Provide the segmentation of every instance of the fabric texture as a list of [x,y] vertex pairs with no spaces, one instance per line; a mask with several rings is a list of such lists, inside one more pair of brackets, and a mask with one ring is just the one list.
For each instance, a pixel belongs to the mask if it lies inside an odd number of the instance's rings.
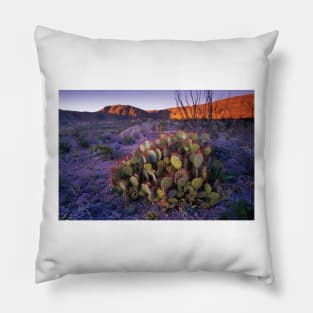
[[[257,277],[271,283],[273,277],[271,262],[266,215],[264,187],[264,114],[269,55],[272,51],[278,34],[276,31],[253,38],[244,38],[198,42],[194,41],[152,40],[138,41],[91,39],[38,26],[35,35],[44,89],[45,101],[45,121],[47,156],[45,176],[45,190],[39,249],[36,264],[36,283],[56,279],[68,274],[115,271],[231,271]],[[61,220],[59,210],[59,143],[59,100],[60,90],[209,90],[253,90],[254,97],[254,218],[250,220],[105,220]]]

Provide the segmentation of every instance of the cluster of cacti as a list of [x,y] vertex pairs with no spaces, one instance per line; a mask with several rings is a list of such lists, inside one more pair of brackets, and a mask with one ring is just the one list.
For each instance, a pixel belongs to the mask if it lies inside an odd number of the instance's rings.
[[221,190],[220,183],[223,173],[223,164],[218,160],[212,156],[212,148],[209,135],[205,133],[199,135],[195,133],[187,133],[181,129],[175,133],[177,134],[169,135],[162,134],[161,137],[153,142],[147,141],[140,145],[138,149],[129,156],[119,161],[118,165],[112,170],[112,185],[122,193],[125,201],[134,200],[144,196],[150,203],[158,203],[160,207],[167,209],[176,208],[184,209],[189,206],[194,207],[208,208],[213,206],[219,202],[221,198],[220,191]]

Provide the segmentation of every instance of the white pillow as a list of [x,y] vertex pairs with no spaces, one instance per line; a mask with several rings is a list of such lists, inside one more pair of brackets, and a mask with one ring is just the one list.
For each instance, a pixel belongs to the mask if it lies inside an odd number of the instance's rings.
[[[268,66],[268,59],[277,38],[277,31],[252,38],[206,41],[202,42],[158,40],[138,41],[90,39],[38,26],[35,34],[46,101],[46,128],[48,160],[46,168],[45,191],[39,250],[36,265],[36,281],[41,282],[58,278],[67,274],[112,271],[227,271],[238,272],[264,279],[269,284],[272,280],[272,272],[266,218],[264,192],[264,105]],[[205,159],[211,167],[213,158],[225,163],[222,177],[214,176],[214,183],[208,179],[214,192],[221,196],[218,201],[196,199],[194,203],[163,208],[157,200],[151,205],[146,199],[149,195],[143,192],[139,200],[123,204],[121,192],[111,188],[106,165],[116,166],[117,158],[127,154],[142,141],[151,135],[155,139],[158,135],[162,118],[168,118],[168,111],[148,113],[149,109],[160,109],[176,106],[177,95],[174,90],[180,91],[184,105],[191,100],[189,90],[197,96],[197,90],[203,90],[196,104],[203,102],[203,95],[213,94],[213,101],[230,97],[240,97],[213,103],[214,116],[229,119],[208,121],[212,155]],[[188,134],[191,121],[184,122],[168,119],[166,132],[171,133],[183,125]],[[96,111],[110,104],[122,104],[122,106],[105,108],[103,113],[76,113],[60,111],[59,121],[59,110]],[[231,161],[237,163],[233,172],[226,168]],[[148,176],[148,183],[151,189],[155,188],[152,175]],[[115,207],[108,206],[111,197],[115,199]],[[109,127],[111,133],[107,139],[105,130]],[[189,203],[186,197],[187,190],[183,197],[183,203]],[[193,168],[191,176],[200,176]],[[210,208],[198,208],[206,202]],[[93,211],[89,201],[96,201]],[[172,91],[174,102],[168,102]],[[239,174],[237,170],[240,165],[244,167]],[[232,120],[228,117],[249,118]],[[241,149],[232,150],[237,143]],[[123,196],[128,197],[129,187]],[[145,220],[158,217],[157,221]],[[195,127],[203,123],[200,119]],[[214,175],[210,166],[209,174]],[[139,107],[135,109],[123,105]],[[245,172],[250,165],[250,173]],[[172,167],[167,171],[177,171]],[[103,210],[111,210],[107,215]],[[211,194],[206,188],[206,195]],[[93,179],[96,183],[89,183]]]

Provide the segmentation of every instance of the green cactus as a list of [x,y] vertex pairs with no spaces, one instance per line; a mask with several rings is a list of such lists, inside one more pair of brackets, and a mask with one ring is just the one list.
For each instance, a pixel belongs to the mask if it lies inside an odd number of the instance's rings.
[[208,133],[202,133],[199,137],[199,139],[202,144],[206,144],[210,139],[210,137]]
[[149,188],[148,184],[144,183],[142,183],[141,188],[143,192],[147,194],[151,194],[150,188]]
[[148,140],[146,140],[144,144],[145,150],[149,150],[151,147],[150,141]]
[[148,177],[149,175],[152,179],[155,185],[156,183],[157,185],[157,179],[155,175],[155,171],[153,170],[147,170]]
[[223,181],[223,163],[214,156],[213,148],[209,142],[209,138],[208,134],[187,133],[182,130],[178,130],[175,135],[163,135],[152,143],[148,139],[142,144],[129,156],[123,157],[112,170],[111,182],[114,187],[123,194],[124,201],[135,201],[140,197],[146,198],[151,204],[158,204],[164,213],[169,209],[175,209],[184,214],[185,207],[202,208],[209,208],[224,200]]
[[152,220],[158,220],[159,218],[159,213],[151,210],[150,211],[149,210],[145,216],[145,219]]
[[143,164],[147,163],[147,161],[144,155],[141,156],[141,161]]
[[138,199],[139,195],[138,191],[135,187],[131,187],[129,190],[129,193],[132,200],[134,200]]
[[183,160],[183,166],[185,170],[188,170],[189,164],[188,156],[187,158],[186,156]]
[[125,166],[123,169],[123,171],[126,176],[132,176],[133,174],[133,168],[130,166]]
[[168,136],[167,139],[167,143],[169,147],[172,143],[172,138]]
[[172,178],[168,177],[164,177],[161,181],[161,188],[165,191],[169,189],[172,185],[173,183]]
[[166,165],[166,169],[168,174],[172,174],[174,171],[174,167],[172,165],[168,165],[167,167]]
[[163,169],[167,166],[166,165],[164,160],[159,160],[157,163],[157,168],[162,169]]
[[192,154],[192,159],[191,161],[193,165],[196,169],[199,169],[203,162],[203,156],[202,152],[199,151],[199,152]]
[[196,190],[200,189],[203,183],[203,179],[199,177],[200,178],[194,178],[191,183],[191,186]]
[[197,193],[196,198],[198,199],[209,198],[209,193],[205,191]]
[[211,200],[219,200],[220,198],[220,194],[216,192],[210,192],[208,196]]
[[120,180],[119,183],[120,190],[125,191],[126,191],[128,184],[126,180]]
[[204,190],[208,193],[210,193],[212,190],[212,188],[210,184],[209,183],[205,183],[204,186]]
[[184,197],[185,193],[182,191],[178,191],[176,196],[178,196],[176,197],[180,199]]
[[169,198],[168,201],[170,204],[174,204],[178,203],[178,199],[173,197],[174,198]]
[[159,162],[162,158],[162,153],[160,149],[158,147],[156,150],[157,159]]
[[187,153],[190,151],[190,148],[187,144],[183,146],[184,152]]
[[159,166],[156,171],[157,178],[158,177],[164,176],[165,169],[163,167],[159,168]]
[[141,185],[141,189],[142,193],[146,195],[148,199],[148,200],[152,202],[152,194],[149,186],[147,185],[149,184],[144,183]]
[[169,157],[165,157],[164,159],[164,163],[167,165],[168,165],[172,162],[170,162],[170,158]]
[[207,156],[209,156],[212,152],[212,147],[209,145],[205,147],[203,151],[204,151],[204,155]]
[[191,142],[190,147],[191,152],[196,152],[200,150],[200,145],[196,143],[192,143]]
[[155,151],[153,150],[148,150],[147,153],[147,159],[149,163],[156,163],[157,161],[157,155]]
[[185,191],[188,184],[188,178],[186,177],[183,177],[179,178],[177,182],[177,186],[179,191],[183,192]]
[[149,170],[153,169],[152,168],[152,164],[148,163],[144,164],[144,169]]
[[165,194],[165,193],[162,189],[158,188],[157,191],[157,197],[160,199],[164,198]]
[[186,140],[187,136],[186,132],[182,130],[178,130],[176,133],[176,136],[178,140],[182,141]]
[[182,162],[179,155],[177,154],[172,154],[171,157],[170,161],[171,161],[172,166],[177,170],[179,170],[182,166]]
[[212,202],[210,201],[202,201],[198,204],[200,204],[201,208],[206,209],[207,209],[213,206]]
[[167,147],[168,146],[164,146],[162,152],[163,150],[163,154],[164,158],[170,157],[169,156],[169,151]]
[[212,161],[211,168],[211,177],[213,181],[220,180],[222,180],[223,176],[224,167],[221,161],[215,159]]
[[139,157],[135,155],[133,155],[130,160],[132,164],[132,165],[136,165],[140,163],[140,155]]
[[198,136],[197,133],[191,133],[190,132],[189,137],[192,141],[197,141],[198,140]]
[[207,167],[205,166],[204,165],[201,169],[201,177],[202,177],[204,181],[206,181],[208,176],[207,171]]
[[158,144],[162,149],[166,144],[167,146],[167,137],[168,136],[165,135],[161,136],[161,137],[159,141],[159,144]]
[[186,169],[182,168],[178,170],[177,170],[175,174],[174,175],[174,181],[177,185],[178,184],[178,180],[181,178],[185,178],[187,181],[188,183],[189,175]]
[[177,193],[177,190],[175,189],[170,189],[167,194],[168,198],[172,198],[176,197]]
[[131,176],[130,179],[131,184],[135,187],[138,187],[139,185],[139,184],[138,180],[136,176]]

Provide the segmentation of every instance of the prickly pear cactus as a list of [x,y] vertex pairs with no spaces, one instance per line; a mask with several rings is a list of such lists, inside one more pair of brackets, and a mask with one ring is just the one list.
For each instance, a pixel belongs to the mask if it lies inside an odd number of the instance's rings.
[[147,153],[147,158],[149,163],[156,163],[157,161],[157,155],[155,151],[153,150],[148,150]]
[[185,132],[182,130],[178,130],[176,134],[176,136],[178,140],[183,141],[187,139],[187,135],[186,132]]
[[158,204],[161,210],[168,210],[177,209],[181,211],[188,207],[207,209],[215,205],[220,202],[222,198],[221,191],[221,183],[223,180],[223,163],[214,156],[214,148],[211,143],[209,134],[205,133],[200,134],[194,133],[188,133],[182,130],[178,130],[174,135],[163,134],[153,142],[147,140],[142,144],[131,155],[126,157],[119,161],[112,171],[111,183],[114,188],[122,194],[125,202],[130,201],[136,201],[140,198],[144,198],[148,200],[150,204]]
[[196,190],[200,189],[203,183],[203,179],[201,178],[194,178],[191,183],[191,186]]
[[171,177],[164,177],[161,181],[161,188],[165,191],[167,190],[172,186],[173,182]]
[[138,187],[139,185],[139,184],[138,180],[136,176],[131,176],[130,178],[130,182],[134,187]]
[[177,170],[179,170],[182,166],[182,162],[179,155],[177,154],[172,154],[171,156],[171,160],[170,158],[172,166]]
[[210,137],[208,133],[202,133],[199,137],[200,141],[202,144],[206,144],[210,139]]

